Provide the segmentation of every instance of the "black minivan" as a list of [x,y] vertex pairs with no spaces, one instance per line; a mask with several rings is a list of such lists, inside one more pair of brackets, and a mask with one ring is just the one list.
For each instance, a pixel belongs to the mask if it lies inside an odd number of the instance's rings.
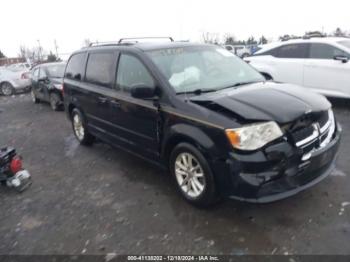
[[293,195],[321,181],[332,171],[340,142],[341,129],[334,117],[330,104],[326,98],[297,86],[267,81],[252,67],[225,49],[215,45],[195,44],[186,42],[124,43],[88,47],[72,54],[65,69],[64,88],[65,108],[72,125],[75,136],[83,145],[90,145],[97,138],[169,169],[181,194],[192,204],[203,206],[213,203],[222,196],[257,203],[267,203]]

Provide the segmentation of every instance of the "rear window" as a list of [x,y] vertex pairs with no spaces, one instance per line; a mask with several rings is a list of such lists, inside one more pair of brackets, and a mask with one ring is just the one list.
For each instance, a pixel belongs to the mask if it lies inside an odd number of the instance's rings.
[[58,64],[56,65],[51,65],[46,67],[47,72],[49,77],[58,78],[63,78],[65,68],[65,64]]
[[113,82],[115,75],[115,69],[116,55],[112,52],[105,52],[101,53],[90,53],[89,55],[86,72],[86,81],[95,84],[101,85],[106,87],[110,87]]
[[69,61],[66,70],[65,77],[71,79],[77,80],[81,80],[83,76],[84,72],[85,64],[85,53],[80,53],[72,56]]

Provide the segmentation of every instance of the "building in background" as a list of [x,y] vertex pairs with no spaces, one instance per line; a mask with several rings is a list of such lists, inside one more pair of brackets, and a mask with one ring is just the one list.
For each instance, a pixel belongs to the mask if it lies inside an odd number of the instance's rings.
[[18,63],[23,63],[27,62],[25,58],[18,57],[16,58],[0,58],[0,66],[4,66]]

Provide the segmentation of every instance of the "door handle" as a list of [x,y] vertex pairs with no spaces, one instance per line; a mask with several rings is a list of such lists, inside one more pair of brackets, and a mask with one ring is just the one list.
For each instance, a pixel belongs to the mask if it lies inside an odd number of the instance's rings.
[[98,97],[98,99],[99,103],[104,104],[108,102],[108,98],[106,97]]

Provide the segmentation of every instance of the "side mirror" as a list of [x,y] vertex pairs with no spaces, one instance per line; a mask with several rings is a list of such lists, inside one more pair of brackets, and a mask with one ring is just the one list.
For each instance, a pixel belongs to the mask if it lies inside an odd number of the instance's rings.
[[157,88],[144,85],[136,85],[131,88],[131,96],[135,98],[144,98],[142,99],[150,98],[154,97],[156,94],[156,89]]
[[346,56],[342,56],[340,55],[338,56],[334,56],[334,60],[341,61],[343,63],[347,63],[349,60],[350,59]]

